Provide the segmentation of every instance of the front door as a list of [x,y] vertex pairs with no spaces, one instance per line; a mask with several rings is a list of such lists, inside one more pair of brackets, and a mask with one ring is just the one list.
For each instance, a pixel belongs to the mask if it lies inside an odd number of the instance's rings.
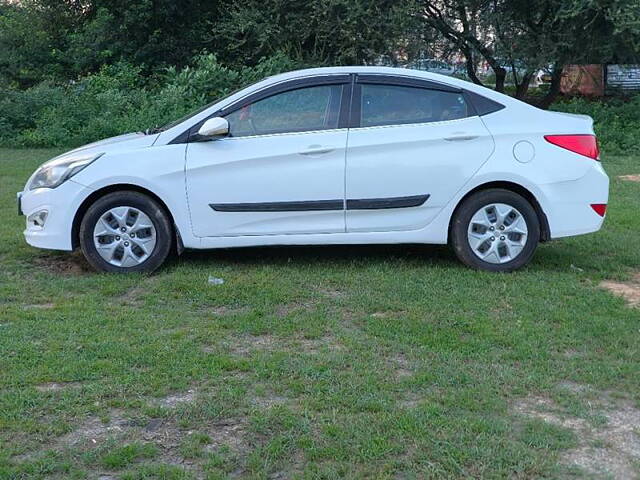
[[225,236],[329,233],[344,232],[345,157],[347,130],[341,123],[341,108],[345,108],[343,97],[350,85],[345,79],[345,83],[313,84],[284,91],[280,85],[277,93],[223,113],[230,124],[230,136],[218,140],[190,143],[187,148],[186,175],[187,193],[193,231],[198,237]]

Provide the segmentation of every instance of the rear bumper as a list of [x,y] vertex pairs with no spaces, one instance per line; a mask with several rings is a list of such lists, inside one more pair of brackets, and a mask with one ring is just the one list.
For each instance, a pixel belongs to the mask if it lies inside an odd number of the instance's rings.
[[[29,245],[39,248],[72,251],[72,227],[75,214],[83,200],[90,193],[89,189],[72,181],[68,180],[58,187],[54,189],[43,188],[30,191],[20,192],[19,197],[19,206],[21,213],[27,217],[26,227],[23,233],[26,241]],[[48,212],[44,226],[39,226],[29,221],[29,217],[43,210]]]
[[550,235],[552,239],[584,234],[598,231],[602,227],[605,217],[600,216],[591,208],[591,204],[607,204],[609,192],[609,179],[599,162],[594,162],[594,166],[579,180],[542,185],[541,189],[547,200],[547,205],[544,209],[549,223]]

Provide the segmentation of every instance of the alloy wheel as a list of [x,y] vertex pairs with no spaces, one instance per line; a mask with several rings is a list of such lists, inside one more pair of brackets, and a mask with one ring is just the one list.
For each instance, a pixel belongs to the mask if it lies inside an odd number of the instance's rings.
[[467,237],[469,245],[474,254],[482,260],[489,263],[500,264],[508,262],[516,258],[523,250],[527,241],[528,229],[527,224],[523,216],[516,208],[504,203],[491,203],[479,209],[472,217],[469,223]]
[[148,259],[155,247],[157,238],[156,230],[152,221],[146,214],[137,208],[126,206],[122,206],[109,209],[101,215],[94,228],[93,237],[96,250],[103,259],[112,265],[119,267],[131,267],[139,265]]

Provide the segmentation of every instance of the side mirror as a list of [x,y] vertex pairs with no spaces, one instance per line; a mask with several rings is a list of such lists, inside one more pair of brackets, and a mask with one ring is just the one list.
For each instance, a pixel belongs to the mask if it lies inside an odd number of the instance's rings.
[[204,122],[198,131],[198,135],[207,139],[211,139],[228,135],[229,131],[229,124],[227,120],[221,117],[215,117],[209,119]]

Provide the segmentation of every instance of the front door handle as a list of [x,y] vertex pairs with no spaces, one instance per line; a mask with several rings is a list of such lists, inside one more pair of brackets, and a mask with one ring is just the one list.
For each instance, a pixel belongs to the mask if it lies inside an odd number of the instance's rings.
[[466,141],[473,140],[479,137],[477,136],[479,135],[467,135],[461,134],[459,135],[453,135],[448,137],[444,137],[445,142],[446,141]]
[[320,155],[324,154],[329,153],[335,150],[335,147],[331,146],[312,145],[305,149],[299,152],[300,155]]

